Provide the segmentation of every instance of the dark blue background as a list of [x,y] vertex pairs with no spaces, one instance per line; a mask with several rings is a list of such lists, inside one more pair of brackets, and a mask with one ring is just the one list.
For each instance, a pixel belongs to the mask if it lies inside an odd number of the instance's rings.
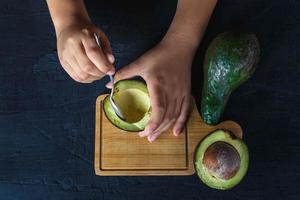
[[[232,95],[224,115],[224,119],[231,119],[240,123],[245,131],[244,138],[249,147],[251,159],[248,175],[237,187],[229,191],[219,191],[210,189],[201,183],[196,176],[174,177],[95,177],[93,166],[94,138],[94,104],[97,96],[107,91],[103,86],[107,79],[87,85],[79,84],[71,80],[59,65],[55,52],[56,44],[54,31],[45,2],[34,0],[1,0],[0,5],[0,179],[0,200],[23,199],[38,200],[76,199],[80,200],[97,199],[183,199],[187,200],[198,199],[300,199],[300,99],[300,62],[299,58],[300,26],[300,2],[295,0],[221,0],[218,5],[196,57],[193,69],[193,93],[199,104],[201,95],[203,54],[210,40],[219,33],[228,29],[242,26],[256,33],[261,44],[262,54],[260,63],[252,79],[245,84]],[[170,22],[176,7],[176,1],[114,1],[94,3],[90,0],[88,6],[95,23],[101,26],[111,40],[118,67],[130,62],[161,39]]]

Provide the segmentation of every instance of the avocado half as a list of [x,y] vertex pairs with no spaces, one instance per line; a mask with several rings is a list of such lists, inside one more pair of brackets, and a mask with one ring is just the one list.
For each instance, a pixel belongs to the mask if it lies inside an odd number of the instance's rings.
[[217,130],[205,137],[201,142],[197,148],[195,152],[195,167],[198,177],[209,187],[222,190],[226,190],[231,188],[238,184],[242,180],[246,173],[248,168],[249,158],[248,148],[245,143],[230,132],[225,130]]
[[150,99],[146,84],[142,82],[135,80],[122,80],[114,84],[114,93],[112,97],[114,101],[121,111],[125,118],[124,120],[117,116],[112,107],[109,100],[109,95],[104,99],[103,106],[104,112],[109,120],[112,124],[119,128],[127,131],[134,132],[143,130],[148,123],[150,119]]

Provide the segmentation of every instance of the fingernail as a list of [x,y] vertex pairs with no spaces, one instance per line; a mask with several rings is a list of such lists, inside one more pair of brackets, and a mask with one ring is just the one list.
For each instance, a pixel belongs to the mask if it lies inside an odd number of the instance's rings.
[[176,129],[174,133],[175,136],[180,136],[178,135],[182,132],[182,128],[178,128],[180,129]]
[[152,124],[152,126],[150,125],[151,126],[147,126],[144,131],[140,132],[140,136],[143,137],[150,135],[154,130],[153,128],[154,128]]
[[108,88],[112,88],[112,82],[110,82],[106,84],[107,89]]
[[112,54],[108,54],[108,56],[107,56],[110,63],[113,64],[115,60],[114,56]]
[[156,137],[157,136],[151,135],[147,137],[148,140],[151,144],[154,140],[155,142]]
[[106,73],[109,75],[114,75],[115,74],[115,70],[111,70]]
[[139,136],[142,137],[148,136],[152,131],[152,130],[148,128],[149,129],[146,128],[145,130],[139,133]]
[[139,136],[142,137],[144,137],[145,133],[145,131],[141,131],[140,133],[139,131]]
[[143,135],[146,136],[150,135],[157,127],[157,126],[158,125],[151,123],[145,128],[144,133]]

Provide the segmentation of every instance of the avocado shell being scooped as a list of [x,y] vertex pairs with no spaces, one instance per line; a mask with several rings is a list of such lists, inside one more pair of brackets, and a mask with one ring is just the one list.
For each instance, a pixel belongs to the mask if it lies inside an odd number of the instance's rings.
[[122,80],[115,83],[114,88],[113,100],[118,106],[124,116],[126,120],[121,119],[115,112],[109,100],[108,96],[104,99],[103,106],[104,112],[109,121],[115,126],[123,130],[130,132],[135,132],[143,130],[147,124],[150,119],[150,99],[147,88],[146,84],[140,81],[134,80]]

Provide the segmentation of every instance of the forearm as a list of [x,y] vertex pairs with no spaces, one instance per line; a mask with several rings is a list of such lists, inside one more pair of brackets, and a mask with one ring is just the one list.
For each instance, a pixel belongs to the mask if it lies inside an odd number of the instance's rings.
[[53,23],[55,27],[56,33],[58,34],[63,28],[64,27],[72,25],[75,22],[90,22],[90,19],[86,10],[83,0],[47,0],[48,7],[50,12]]
[[177,8],[176,13],[171,24],[169,29],[164,38],[163,41],[168,41],[170,40],[184,43],[190,48],[195,50],[198,46],[198,45],[201,40],[212,13],[217,2],[217,0],[178,0]]

